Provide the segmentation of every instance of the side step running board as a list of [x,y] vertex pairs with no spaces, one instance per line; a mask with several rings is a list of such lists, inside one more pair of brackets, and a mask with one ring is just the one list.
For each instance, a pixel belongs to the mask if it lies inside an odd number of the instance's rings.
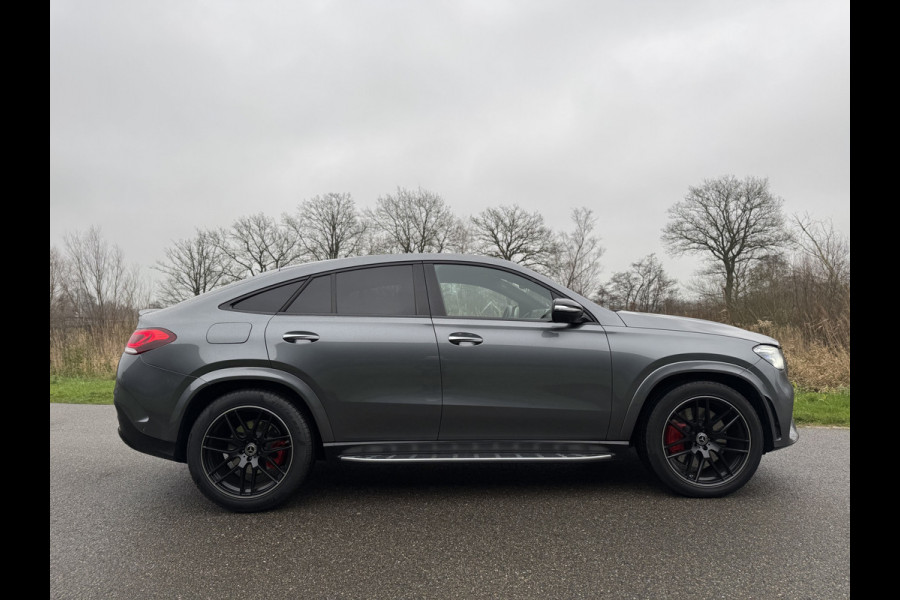
[[357,462],[382,463],[392,463],[401,462],[405,463],[452,462],[527,462],[550,461],[564,462],[571,461],[589,461],[609,459],[614,456],[610,453],[542,453],[534,452],[528,453],[480,452],[478,453],[426,453],[404,454],[378,454],[340,455],[341,460]]

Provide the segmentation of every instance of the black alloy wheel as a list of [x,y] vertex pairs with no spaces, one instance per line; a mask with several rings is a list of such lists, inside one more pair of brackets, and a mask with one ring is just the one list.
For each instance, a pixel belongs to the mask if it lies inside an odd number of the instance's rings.
[[725,495],[743,486],[750,478],[758,467],[762,453],[762,427],[758,416],[750,403],[734,389],[715,382],[695,382],[678,387],[664,396],[651,413],[642,442],[648,463],[663,483],[680,494],[696,497],[708,497]]
[[240,391],[228,394],[217,400],[203,411],[192,429],[188,442],[188,464],[194,481],[205,495],[225,508],[243,512],[250,512],[270,509],[286,500],[304,480],[310,468],[312,455],[311,438],[308,426],[297,409],[281,397],[266,391]]

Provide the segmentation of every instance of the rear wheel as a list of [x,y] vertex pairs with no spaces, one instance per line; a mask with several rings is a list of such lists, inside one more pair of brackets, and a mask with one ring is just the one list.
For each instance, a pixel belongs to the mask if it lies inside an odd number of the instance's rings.
[[202,493],[214,502],[232,511],[249,512],[268,510],[282,503],[295,492],[305,479],[311,467],[313,454],[311,432],[302,414],[289,402],[277,394],[261,390],[242,390],[227,394],[216,400],[201,413],[191,430],[187,446],[187,463],[193,479]]
[[761,422],[751,403],[734,389],[716,382],[692,382],[674,389],[661,398],[650,414],[638,449],[648,465],[665,485],[679,494],[694,497],[712,497],[726,495],[742,487],[755,473],[762,455],[763,436]]

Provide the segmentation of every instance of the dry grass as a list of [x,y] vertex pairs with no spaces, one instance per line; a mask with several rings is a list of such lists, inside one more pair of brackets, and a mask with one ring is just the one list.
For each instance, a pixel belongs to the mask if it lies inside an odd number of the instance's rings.
[[783,346],[791,381],[799,387],[814,391],[829,391],[850,388],[851,368],[848,326],[846,338],[839,343],[834,343],[838,338],[834,335],[827,337],[833,343],[825,343],[820,339],[812,339],[798,328],[789,326],[772,326],[769,322],[761,321],[752,329],[777,339]]
[[126,343],[133,331],[133,324],[125,323],[94,329],[79,329],[75,328],[51,330],[50,337],[50,375],[68,377],[91,377],[109,379],[114,379],[118,362]]

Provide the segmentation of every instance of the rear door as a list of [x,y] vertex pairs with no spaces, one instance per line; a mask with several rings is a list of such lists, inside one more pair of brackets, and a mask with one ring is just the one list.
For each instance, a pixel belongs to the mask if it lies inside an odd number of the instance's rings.
[[441,414],[440,369],[434,331],[428,313],[421,263],[368,267],[321,275],[310,280],[287,309],[270,320],[266,333],[269,355],[275,365],[300,377],[316,391],[326,410],[336,441],[437,440]]

